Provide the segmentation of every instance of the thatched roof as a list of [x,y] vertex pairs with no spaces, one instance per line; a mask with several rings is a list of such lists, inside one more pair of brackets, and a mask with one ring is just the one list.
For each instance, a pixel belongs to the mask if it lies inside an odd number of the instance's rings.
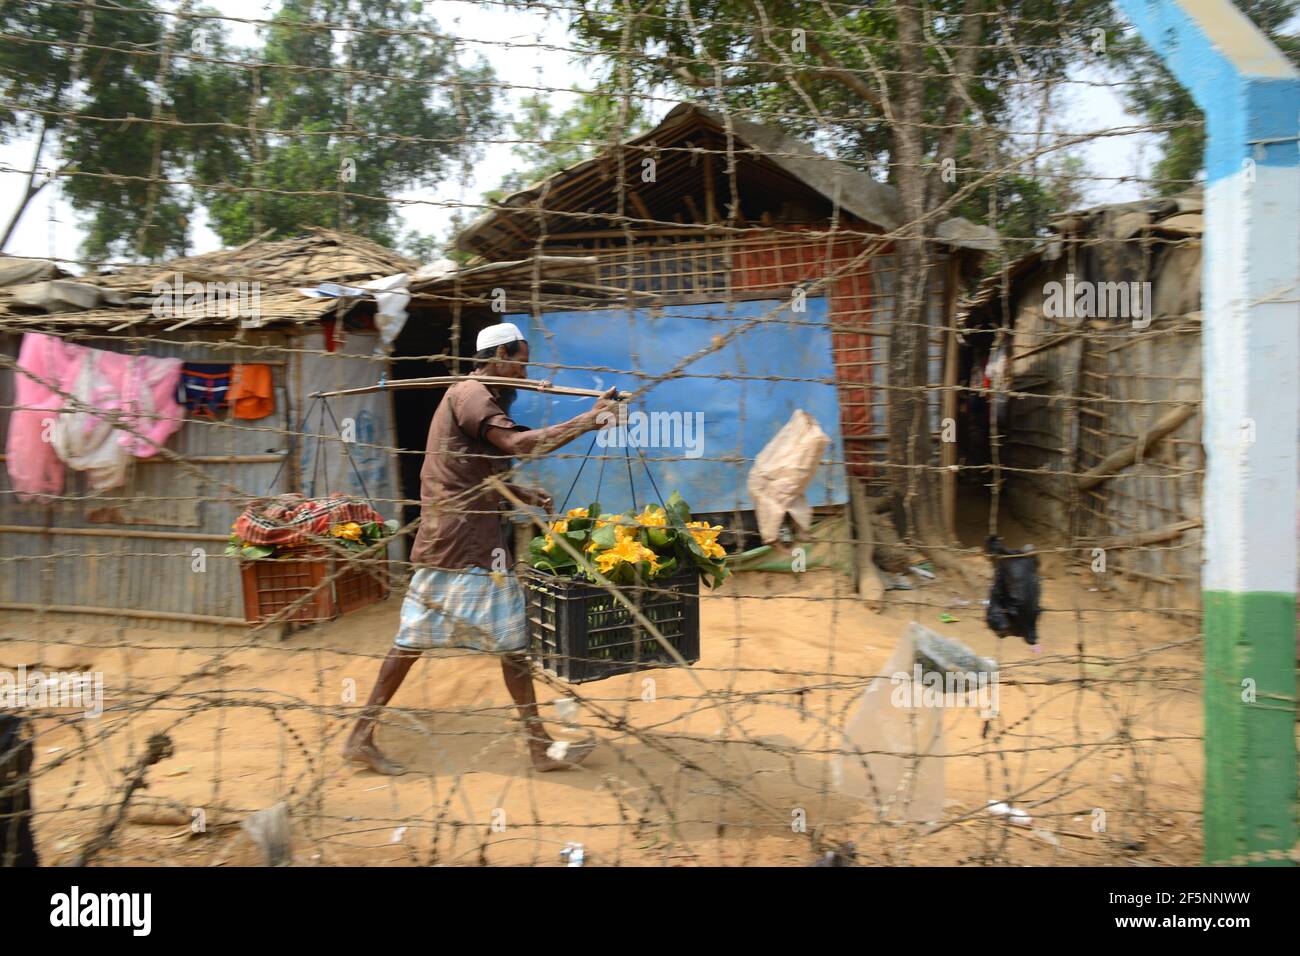
[[[131,266],[92,276],[62,277],[36,269],[32,275],[49,274],[50,279],[0,287],[0,318],[21,316],[24,320],[45,325],[82,325],[115,328],[125,323],[170,322],[152,314],[158,286],[192,282],[209,283],[258,282],[260,314],[263,324],[313,321],[336,308],[336,300],[307,298],[296,289],[328,281],[350,286],[397,273],[416,271],[419,264],[365,238],[314,227],[301,237],[270,241],[253,240],[236,248],[172,260],[166,263]],[[226,314],[186,324],[196,326],[237,324],[242,316]],[[40,261],[9,259],[15,275],[22,273],[16,263]]]
[[[689,102],[679,104],[654,128],[511,195],[459,234],[457,247],[490,260],[518,258],[517,250],[534,239],[544,221],[548,237],[618,226],[631,218],[635,229],[680,223],[682,202],[701,209],[706,223],[722,221],[732,193],[726,170],[728,160],[734,157],[741,217],[756,218],[754,209],[771,196],[808,197],[804,208],[827,220],[836,210],[884,232],[901,226],[901,207],[896,190],[853,167],[820,154],[809,145],[774,128],[730,117]],[[939,224],[936,236],[947,245],[988,252],[998,247],[995,231],[957,218]],[[704,196],[699,193],[703,180],[712,180],[717,192],[714,210],[704,209]],[[641,173],[647,157],[656,160],[654,184],[642,184]],[[621,213],[617,187],[621,149],[625,197]]]

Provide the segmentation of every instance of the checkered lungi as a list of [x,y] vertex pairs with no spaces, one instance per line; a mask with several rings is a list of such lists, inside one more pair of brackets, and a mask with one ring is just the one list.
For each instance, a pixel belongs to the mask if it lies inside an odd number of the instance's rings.
[[413,576],[402,604],[399,630],[395,639],[396,646],[413,650],[460,648],[497,653],[523,651],[528,645],[524,592],[515,575],[475,568],[459,571],[418,568]]

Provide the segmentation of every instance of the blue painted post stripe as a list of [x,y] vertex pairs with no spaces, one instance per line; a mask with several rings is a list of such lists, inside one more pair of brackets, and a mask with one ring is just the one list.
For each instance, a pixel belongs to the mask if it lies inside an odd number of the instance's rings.
[[[1202,268],[1204,441],[1206,454],[1203,623],[1205,642],[1205,859],[1215,863],[1262,851],[1269,860],[1282,863],[1297,840],[1294,653],[1295,649],[1296,501],[1297,359],[1300,354],[1300,310],[1293,301],[1300,261],[1295,229],[1300,216],[1300,156],[1296,137],[1300,121],[1300,77],[1280,53],[1228,0],[1119,0],[1123,9],[1204,111],[1208,123],[1205,254]],[[1260,686],[1258,698],[1243,699],[1243,686]]]
[[1205,165],[1207,178],[1211,182],[1240,171],[1246,158],[1258,165],[1300,167],[1300,76],[1280,52],[1236,8],[1222,0],[1179,0],[1175,3],[1152,0],[1120,0],[1121,7],[1206,114],[1209,134]]

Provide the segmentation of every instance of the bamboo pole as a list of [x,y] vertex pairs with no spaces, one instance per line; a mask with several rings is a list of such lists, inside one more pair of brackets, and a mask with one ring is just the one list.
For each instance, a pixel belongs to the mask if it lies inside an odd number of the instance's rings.
[[1080,476],[1077,487],[1081,490],[1089,490],[1135,462],[1160,440],[1190,419],[1197,411],[1197,405],[1185,405],[1168,412],[1159,419],[1133,443],[1109,455],[1101,462]]
[[941,417],[954,423],[953,441],[941,441],[940,445],[942,472],[941,483],[944,533],[954,542],[957,538],[956,526],[957,510],[957,457],[958,445],[956,433],[957,409],[957,372],[958,349],[955,308],[959,269],[959,258],[951,253],[947,265],[944,298],[944,314],[947,331],[944,348],[943,387]]
[[197,623],[226,626],[248,627],[250,623],[241,618],[139,609],[50,604],[46,605],[15,602],[0,602],[0,610],[81,614],[136,618],[140,619]]
[[153,540],[203,541],[226,542],[230,536],[216,533],[198,532],[192,533],[108,528],[76,528],[52,527],[0,524],[0,533],[58,534],[71,536],[131,538]]
[[1158,528],[1125,536],[1116,536],[1095,540],[1091,545],[1107,550],[1117,550],[1144,546],[1173,540],[1189,530],[1202,527],[1202,521],[1198,519],[1189,519]]
[[[361,394],[408,388],[429,388],[450,386],[466,380],[478,381],[486,385],[496,385],[568,396],[599,398],[607,395],[608,391],[575,387],[554,385],[548,382],[498,376],[474,375],[470,376],[441,376],[413,379],[391,380],[374,385],[324,392],[313,392],[309,397],[330,397]],[[618,392],[617,401],[630,397],[630,393]]]

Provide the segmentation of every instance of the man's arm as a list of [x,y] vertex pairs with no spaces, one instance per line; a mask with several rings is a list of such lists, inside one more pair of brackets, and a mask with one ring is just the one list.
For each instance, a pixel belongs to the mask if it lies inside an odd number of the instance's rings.
[[597,400],[592,409],[565,422],[543,428],[518,431],[488,426],[484,438],[495,447],[513,457],[520,458],[546,454],[563,446],[582,434],[605,427],[616,422],[615,403],[611,397],[617,390],[611,389],[607,395]]

